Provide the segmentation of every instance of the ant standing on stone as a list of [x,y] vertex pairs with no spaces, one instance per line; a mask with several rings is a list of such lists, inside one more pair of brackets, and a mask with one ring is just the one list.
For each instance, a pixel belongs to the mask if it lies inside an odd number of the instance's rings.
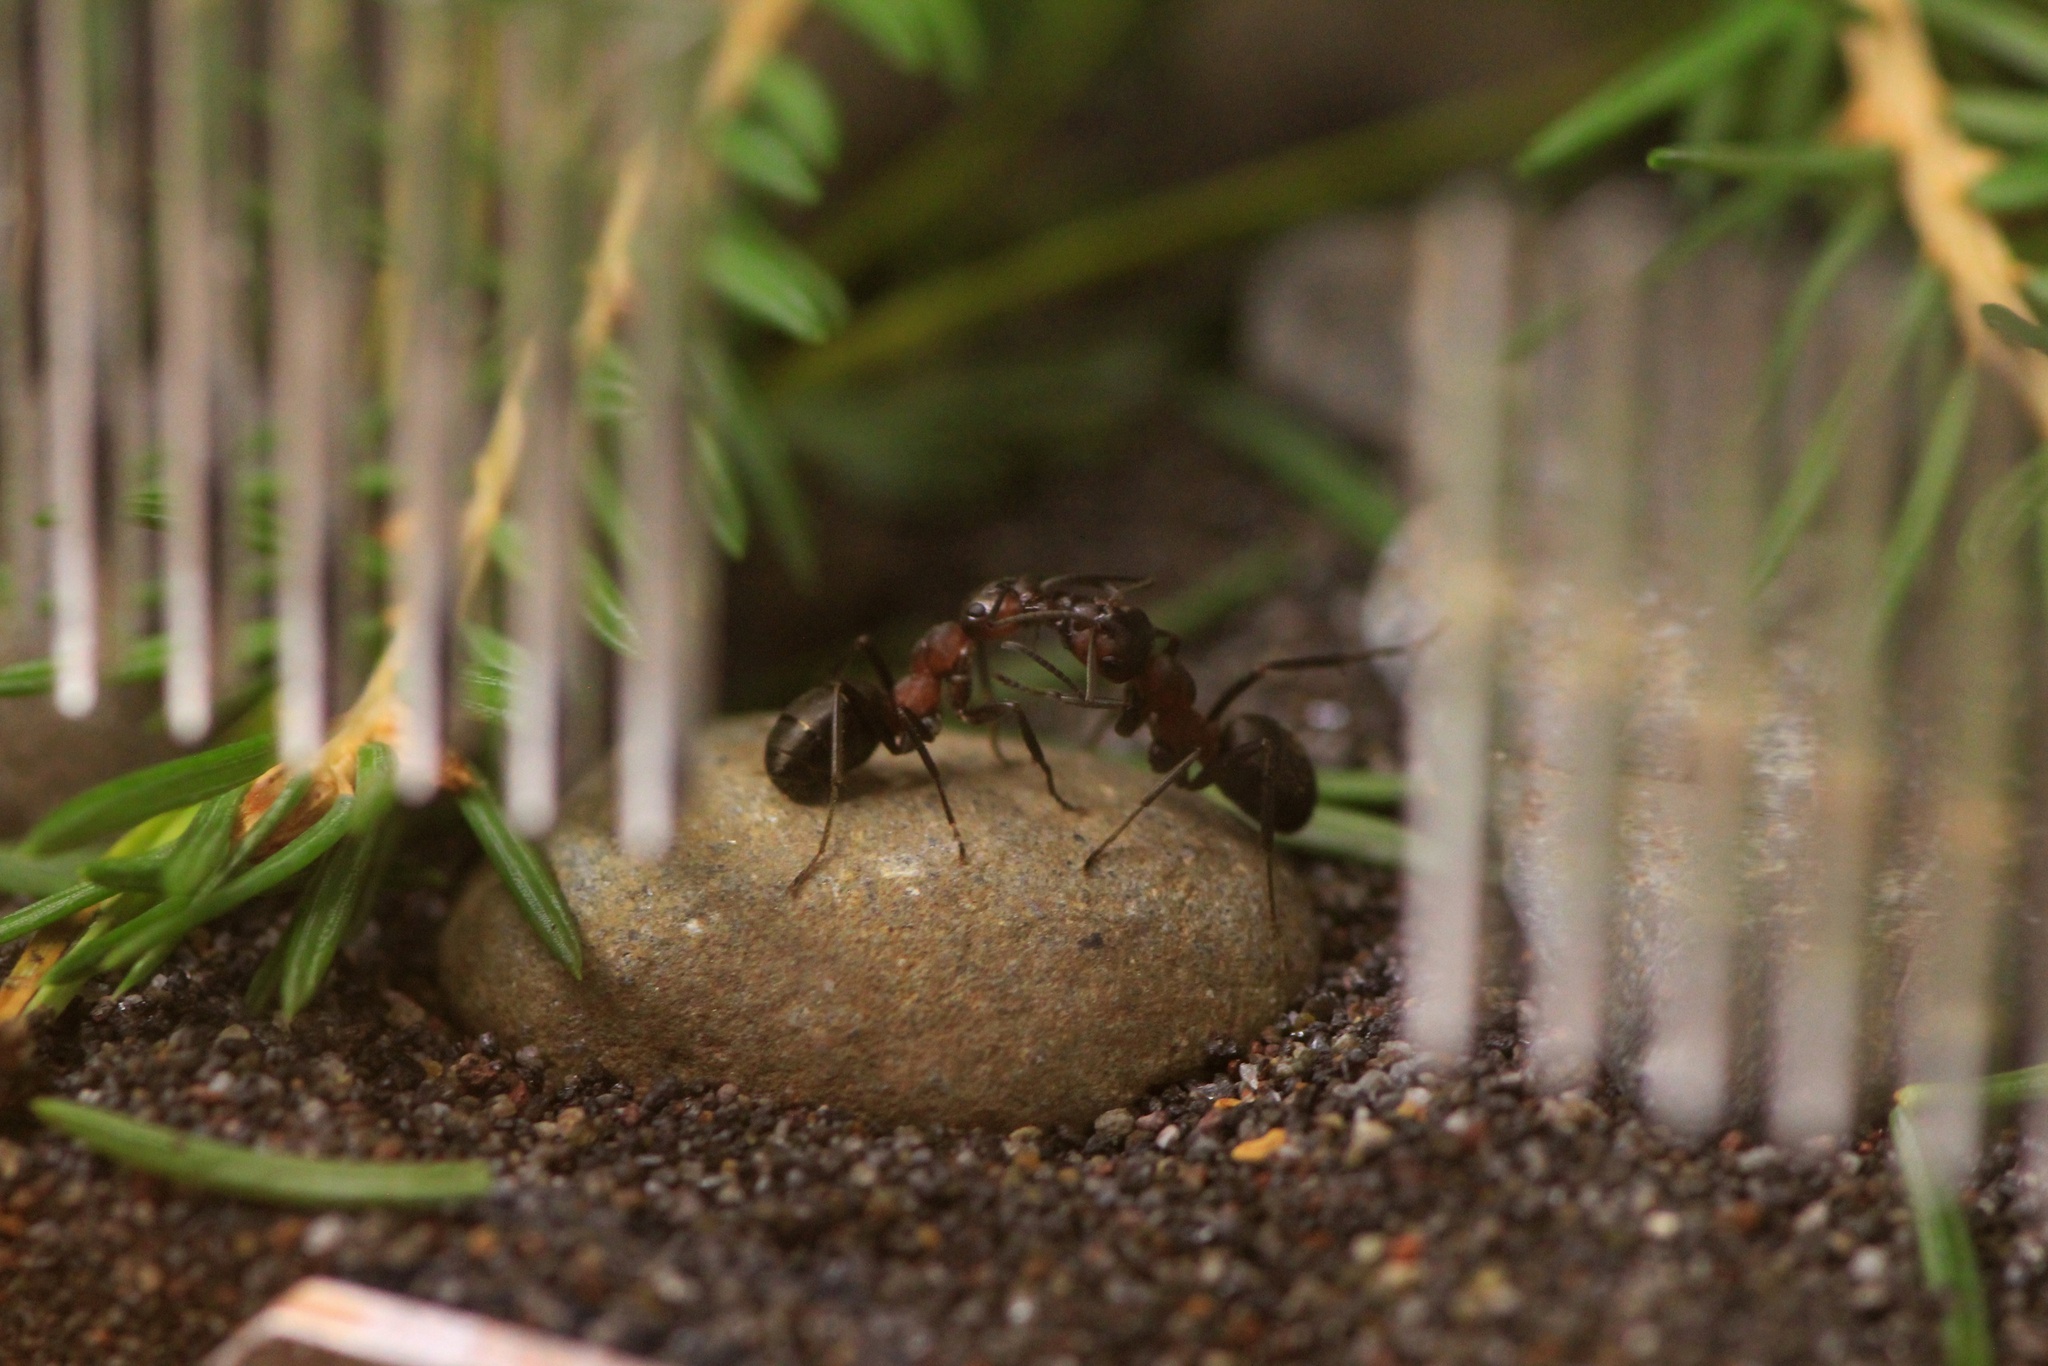
[[[1092,605],[1072,604],[1057,625],[1071,653],[1088,664],[1089,686],[1064,694],[1033,688],[997,674],[1005,684],[1075,705],[1119,710],[1115,732],[1127,737],[1146,727],[1151,731],[1150,766],[1164,777],[1112,833],[1087,856],[1082,869],[1087,872],[1148,806],[1175,785],[1195,791],[1215,784],[1232,803],[1257,822],[1266,863],[1269,918],[1277,922],[1273,864],[1275,833],[1291,833],[1308,824],[1318,802],[1317,773],[1300,739],[1274,718],[1253,713],[1222,719],[1241,695],[1269,673],[1339,666],[1364,661],[1420,642],[1363,651],[1287,658],[1261,664],[1226,688],[1206,713],[1197,710],[1195,680],[1178,657],[1179,637],[1156,628],[1145,613],[1111,592]],[[1122,703],[1092,697],[1092,682],[1095,676],[1125,686]]]
[[[992,744],[1003,720],[1014,717],[1031,757],[1044,776],[1049,794],[1064,810],[1079,811],[1061,796],[1036,734],[1019,702],[992,698],[977,705],[972,700],[977,677],[990,693],[986,650],[992,643],[1019,645],[1014,638],[1028,627],[1069,620],[1090,599],[1085,589],[1114,591],[1136,581],[1118,576],[1088,575],[1036,580],[1018,576],[994,581],[970,597],[957,618],[930,628],[913,649],[905,677],[895,679],[868,636],[861,636],[832,683],[806,691],[783,711],[769,731],[763,756],[767,774],[783,794],[805,805],[826,804],[826,818],[818,850],[789,886],[793,896],[807,881],[826,853],[844,774],[868,761],[878,746],[897,756],[916,751],[930,776],[964,864],[966,847],[928,744],[937,733],[947,703],[964,724],[990,726]],[[855,658],[866,660],[880,684],[845,677]],[[1072,690],[1077,686],[1055,667],[1052,673]]]

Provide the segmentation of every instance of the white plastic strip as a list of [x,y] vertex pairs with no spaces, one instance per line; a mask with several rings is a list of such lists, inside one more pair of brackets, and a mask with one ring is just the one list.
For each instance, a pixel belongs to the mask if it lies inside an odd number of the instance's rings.
[[277,728],[280,759],[295,766],[311,761],[325,740],[327,650],[325,572],[328,541],[328,464],[334,424],[334,368],[341,360],[335,337],[334,287],[323,210],[326,192],[329,66],[339,39],[340,14],[333,0],[285,0],[273,21],[272,80],[291,97],[271,100],[272,294],[272,377],[279,524],[290,529],[279,541],[276,604],[278,667]]
[[31,284],[27,272],[31,253],[23,248],[35,229],[29,222],[27,111],[28,82],[24,62],[26,7],[12,6],[0,13],[0,648],[9,658],[41,650],[32,606],[40,596],[41,544],[34,523],[44,484],[29,357]]
[[43,314],[47,339],[44,432],[50,535],[51,652],[56,672],[54,702],[61,715],[78,718],[92,711],[98,696],[98,560],[95,530],[96,338],[94,163],[88,89],[88,39],[85,7],[72,0],[42,0],[38,8],[38,59],[42,123],[43,249]]
[[1607,987],[1607,924],[1616,899],[1619,869],[1620,760],[1636,652],[1630,600],[1635,574],[1632,516],[1641,385],[1641,303],[1632,281],[1660,240],[1660,224],[1632,192],[1593,191],[1552,227],[1543,259],[1544,307],[1586,299],[1583,316],[1537,355],[1531,374],[1524,527],[1524,628],[1515,677],[1522,761],[1519,808],[1506,815],[1508,887],[1532,949],[1530,1062],[1548,1085],[1569,1085],[1587,1080],[1600,1057]]
[[506,729],[505,799],[508,818],[522,833],[538,836],[554,823],[558,804],[564,651],[582,518],[576,478],[578,441],[567,334],[572,258],[567,245],[569,180],[578,125],[568,99],[578,63],[565,7],[549,6],[520,11],[507,35],[504,115],[508,160],[508,249],[512,320],[507,332],[535,351],[534,386],[515,507],[522,547],[521,564],[512,584],[512,636],[517,650]]
[[[1824,537],[1810,538],[1806,556],[1788,562],[1784,574],[1811,576],[1810,588],[1823,607],[1816,621],[1795,626],[1795,647],[1781,654],[1777,726],[1788,744],[1811,744],[1812,793],[1801,831],[1793,836],[1799,874],[1790,881],[1791,902],[1777,911],[1779,940],[1771,1006],[1769,1124],[1772,1135],[1787,1142],[1848,1134],[1855,1119],[1861,991],[1875,844],[1891,767],[1882,732],[1882,679],[1866,648],[1886,492],[1883,475],[1892,462],[1899,433],[1896,398],[1883,393],[1866,406],[1843,452]],[[1857,384],[1887,343],[1892,302],[1875,271],[1853,272],[1815,337],[1812,357],[1795,386],[1832,394],[1837,384]],[[1810,710],[1810,738],[1800,740],[1796,718]],[[1806,433],[1795,426],[1789,437],[1795,443]]]
[[[1654,316],[1686,319],[1686,326],[1661,329],[1652,341],[1657,360],[1659,408],[1650,456],[1665,593],[1657,628],[1683,678],[1645,677],[1645,731],[1663,728],[1661,752],[1644,765],[1643,788],[1670,796],[1664,827],[1650,830],[1650,813],[1635,813],[1644,858],[1666,855],[1661,877],[1630,875],[1631,885],[1656,892],[1647,978],[1650,1035],[1643,1061],[1645,1099],[1659,1119],[1689,1133],[1705,1133],[1721,1119],[1726,1104],[1732,1048],[1732,958],[1743,903],[1744,813],[1757,674],[1744,573],[1755,537],[1758,442],[1752,420],[1758,365],[1767,337],[1767,277],[1747,250],[1733,249],[1708,255],[1652,299]],[[1660,682],[1671,686],[1672,696],[1652,695]]]
[[212,719],[212,625],[209,553],[211,542],[209,483],[212,454],[211,395],[212,391],[211,236],[208,215],[200,5],[194,0],[155,0],[158,273],[163,301],[157,401],[167,520],[163,551],[165,631],[168,651],[164,690],[166,719],[173,737],[188,744],[204,738]]
[[1495,618],[1500,592],[1498,550],[1505,411],[1501,360],[1509,322],[1514,218],[1506,198],[1489,184],[1471,183],[1442,192],[1423,205],[1416,222],[1409,332],[1413,400],[1408,424],[1419,506],[1409,530],[1417,590],[1435,597],[1418,616],[1436,633],[1415,654],[1405,691],[1409,709],[1407,816],[1410,855],[1403,888],[1403,948],[1409,994],[1403,1026],[1408,1040],[1425,1053],[1459,1057],[1473,1039],[1480,957],[1480,918],[1485,886]]
[[[2002,916],[2013,905],[2018,821],[2010,795],[2017,790],[2019,659],[2026,624],[2019,584],[2018,546],[1960,556],[1951,574],[1935,666],[1944,687],[1921,694],[1936,711],[1936,749],[1926,825],[1932,868],[1911,935],[1901,1033],[1902,1070],[1907,1083],[1931,1084],[1933,1090],[1915,1110],[1923,1151],[1935,1177],[1957,1188],[1969,1177],[1978,1155],[1983,1106],[1973,1082],[1984,1075],[1992,1034],[1992,961]],[[2008,423],[1980,423],[1970,474],[1957,494],[1961,506],[1974,506],[2020,458]]]
[[394,584],[400,612],[397,694],[400,706],[395,746],[398,790],[408,801],[425,802],[438,791],[441,777],[445,698],[443,652],[449,609],[453,511],[450,478],[459,369],[449,311],[447,265],[455,57],[451,17],[446,0],[418,0],[399,9],[396,83],[393,242],[403,276],[405,334],[392,455],[400,482],[399,541]]
[[279,1366],[286,1361],[311,1366],[644,1366],[640,1359],[425,1302],[323,1277],[300,1280],[206,1357],[204,1366]]

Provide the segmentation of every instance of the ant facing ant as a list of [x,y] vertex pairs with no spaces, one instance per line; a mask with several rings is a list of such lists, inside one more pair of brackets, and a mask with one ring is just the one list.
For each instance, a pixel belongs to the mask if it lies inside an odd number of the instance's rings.
[[[1274,870],[1274,835],[1300,830],[1312,817],[1319,797],[1315,769],[1299,739],[1275,718],[1254,713],[1223,720],[1233,703],[1266,674],[1359,663],[1419,642],[1365,651],[1285,658],[1259,665],[1226,688],[1205,714],[1197,709],[1195,680],[1178,657],[1179,637],[1155,627],[1145,613],[1111,593],[1091,604],[1074,603],[1057,623],[1068,650],[1088,664],[1088,687],[1065,694],[1034,688],[998,674],[1004,684],[1074,705],[1118,710],[1115,733],[1127,737],[1150,727],[1150,768],[1164,777],[1082,863],[1087,873],[1142,812],[1175,785],[1195,791],[1213,785],[1258,825],[1266,866],[1269,919],[1277,922]],[[1096,675],[1125,687],[1121,703],[1093,698],[1093,680]],[[1052,667],[1023,646],[1011,645],[1046,667]]]
[[[967,851],[928,742],[936,736],[945,705],[966,725],[989,725],[993,744],[1003,720],[1013,718],[1053,800],[1068,812],[1080,810],[1062,797],[1029,718],[1017,701],[992,698],[976,706],[972,699],[977,677],[990,693],[987,647],[1010,642],[1025,628],[1070,619],[1089,598],[1082,590],[1090,586],[1111,592],[1138,581],[1118,576],[1076,575],[1038,581],[1020,576],[996,580],[968,598],[957,618],[931,627],[913,648],[906,676],[895,679],[868,636],[860,636],[832,682],[803,693],[780,714],[768,733],[764,757],[766,773],[783,794],[800,803],[828,807],[818,850],[789,886],[794,896],[825,856],[845,772],[860,767],[880,747],[897,756],[916,751],[933,782],[963,863]],[[881,683],[853,680],[844,676],[854,657],[865,659]],[[1071,688],[1076,686],[1055,668],[1052,673]]]

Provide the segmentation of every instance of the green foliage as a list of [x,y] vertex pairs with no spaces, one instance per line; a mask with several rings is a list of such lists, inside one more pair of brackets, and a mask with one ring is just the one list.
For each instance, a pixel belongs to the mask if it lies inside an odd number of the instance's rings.
[[1400,503],[1382,475],[1367,466],[1342,440],[1285,407],[1236,385],[1214,384],[1196,392],[1191,412],[1201,428],[1262,469],[1323,519],[1344,532],[1365,549],[1374,550],[1383,544],[1401,518]]
[[81,859],[77,853],[45,857],[28,856],[10,848],[0,847],[0,895],[34,898],[46,896],[63,889],[79,880]]
[[2037,13],[2002,0],[1921,0],[1920,8],[1931,31],[2036,81],[2048,81],[2048,24]]
[[312,1159],[254,1149],[190,1135],[169,1128],[59,1098],[45,1097],[29,1103],[37,1119],[118,1164],[190,1187],[258,1202],[307,1207],[436,1205],[488,1196],[493,1185],[489,1164],[483,1161],[399,1162]]
[[1318,769],[1317,774],[1319,800],[1350,806],[1386,807],[1397,806],[1405,799],[1405,777],[1401,772],[1363,769]]
[[747,509],[724,444],[709,424],[698,422],[693,427],[701,506],[705,509],[710,530],[716,543],[729,558],[739,559],[745,556],[749,538]]
[[745,117],[733,119],[716,135],[715,148],[722,164],[739,182],[799,205],[813,205],[822,198],[822,187],[804,153],[780,127]]
[[1806,181],[1839,179],[1862,180],[1883,176],[1892,168],[1890,152],[1880,148],[1831,146],[1823,143],[1795,142],[1779,144],[1751,144],[1731,143],[1663,147],[1648,154],[1649,168],[1661,172],[1702,171],[1723,176],[1752,178],[1759,177]]
[[[1277,846],[1307,854],[1373,866],[1400,867],[1407,855],[1407,834],[1398,821],[1330,804],[1319,804],[1308,824],[1296,833],[1276,835]],[[1258,822],[1238,809],[1214,787],[1203,789],[1204,795],[1254,829]]]
[[2037,153],[2014,158],[1979,180],[1971,189],[1971,201],[1986,212],[1997,214],[2013,214],[2030,212],[2048,205],[2048,153]]
[[744,314],[803,342],[824,342],[845,323],[851,308],[837,281],[785,239],[761,223],[735,218],[714,231],[705,247],[702,262],[703,277],[712,290]]
[[1155,625],[1184,638],[1198,637],[1240,610],[1272,595],[1296,575],[1299,559],[1293,537],[1278,537],[1236,553],[1148,612]]
[[2025,318],[2003,305],[1989,304],[1982,307],[1981,315],[1985,323],[2002,338],[2019,347],[2048,353],[2048,328]]
[[1988,1310],[1966,1215],[1956,1197],[1929,1165],[1908,1105],[1901,1103],[1892,1110],[1890,1126],[1894,1149],[1913,1216],[1924,1278],[1930,1289],[1947,1301],[1942,1326],[1944,1357],[1949,1366],[1994,1366],[1996,1355],[1991,1336]]
[[2048,94],[1991,87],[1958,87],[1951,90],[1950,113],[1961,130],[1974,140],[2011,148],[2028,149],[2048,143]]
[[88,844],[162,813],[202,801],[249,782],[271,765],[272,738],[262,735],[132,772],[84,792],[60,805],[33,828],[21,844],[24,852],[34,854],[52,853]]
[[[359,924],[377,887],[391,832],[387,806],[386,817],[365,831],[352,830],[323,865],[319,876],[298,906],[286,934],[279,983],[282,1013],[287,1023],[304,1009],[325,979],[335,957],[353,928]],[[369,809],[359,802],[358,811]]]
[[986,63],[986,40],[979,19],[968,0],[823,0],[824,6],[855,29],[894,63],[912,72],[932,71],[955,92],[971,88],[980,78]]
[[842,138],[837,112],[827,87],[806,64],[785,54],[776,54],[762,64],[752,95],[751,112],[778,131],[812,168],[826,169],[836,164],[840,155]]
[[1718,84],[1797,31],[1804,17],[1800,5],[1779,0],[1751,0],[1728,8],[1719,18],[1676,40],[1604,86],[1540,131],[1516,160],[1517,170],[1525,176],[1543,175],[1562,168],[1654,118],[1670,112]]
[[5,944],[61,922],[107,899],[113,889],[87,881],[50,895],[0,918],[0,944]]
[[1974,425],[1978,393],[1978,370],[1967,362],[1957,366],[1946,387],[1923,444],[1921,455],[1903,506],[1880,558],[1878,600],[1873,629],[1874,640],[1880,643],[1888,633],[1931,546],[1948,507],[1955,480]]
[[582,976],[583,952],[575,921],[554,878],[538,849],[512,831],[494,795],[480,784],[462,793],[458,800],[461,811],[522,914],[551,953],[577,978]]

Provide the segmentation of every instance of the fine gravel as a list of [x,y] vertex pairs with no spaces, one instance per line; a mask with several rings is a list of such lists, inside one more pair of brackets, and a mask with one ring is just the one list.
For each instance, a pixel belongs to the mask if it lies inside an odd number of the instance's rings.
[[[1385,878],[1329,865],[1310,867],[1325,926],[1321,983],[1242,1054],[1221,1049],[1201,1076],[1101,1116],[1090,1133],[872,1128],[843,1113],[754,1099],[715,1078],[666,1080],[642,1090],[458,1033],[443,1021],[425,964],[446,895],[430,889],[399,893],[326,993],[291,1027],[245,1016],[237,998],[276,927],[206,937],[137,995],[85,1002],[39,1035],[40,1089],[221,1137],[308,1153],[387,1158],[484,1154],[502,1170],[500,1195],[444,1213],[292,1213],[186,1192],[116,1170],[14,1112],[0,1124],[0,1355],[8,1363],[188,1363],[299,1275],[335,1274],[677,1362],[1501,1362],[1935,1362],[1940,1307],[1922,1291],[1910,1220],[1880,1132],[1839,1153],[1783,1152],[1733,1131],[1700,1145],[1673,1141],[1611,1089],[1546,1096],[1531,1086],[1510,1035],[1513,993],[1493,993],[1494,1027],[1471,1067],[1420,1066],[1393,1037],[1395,990]],[[2048,1257],[2006,1141],[1970,1204],[2006,1361],[2048,1360]]]

